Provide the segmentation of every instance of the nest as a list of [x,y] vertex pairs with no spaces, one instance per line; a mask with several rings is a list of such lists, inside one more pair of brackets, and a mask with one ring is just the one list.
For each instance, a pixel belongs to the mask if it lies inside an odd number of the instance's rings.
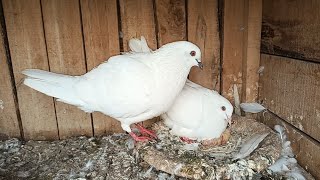
[[[271,165],[279,158],[281,151],[281,143],[276,133],[268,127],[263,124],[258,122],[255,120],[237,116],[233,118],[235,122],[223,135],[220,139],[204,142],[189,144],[182,142],[179,137],[170,134],[170,129],[166,127],[162,121],[155,123],[151,128],[157,132],[159,139],[157,142],[140,143],[136,147],[144,161],[145,161],[156,169],[171,174],[192,179],[251,179]],[[263,134],[268,132],[269,134],[260,144],[260,145],[250,156],[243,159],[233,160],[233,155],[238,152],[242,144],[256,134]]]

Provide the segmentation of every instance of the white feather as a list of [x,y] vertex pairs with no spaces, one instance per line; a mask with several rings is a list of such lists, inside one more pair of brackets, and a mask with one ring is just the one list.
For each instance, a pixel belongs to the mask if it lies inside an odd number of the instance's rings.
[[240,105],[241,109],[245,112],[253,113],[257,113],[262,111],[266,109],[266,108],[261,105],[262,104],[256,103],[241,103]]
[[286,177],[291,178],[298,180],[305,180],[305,178],[302,174],[300,170],[300,167],[298,167],[297,161],[294,157],[294,155],[292,149],[290,145],[290,141],[287,140],[287,136],[285,130],[282,126],[278,125],[275,125],[274,129],[277,131],[282,144],[282,146],[281,157],[272,165],[267,169],[271,170],[274,173],[282,174]]
[[258,146],[268,135],[270,133],[266,133],[262,134],[257,134],[253,136],[242,145],[240,151],[236,154],[233,156],[233,160],[240,159],[242,159],[250,155]]

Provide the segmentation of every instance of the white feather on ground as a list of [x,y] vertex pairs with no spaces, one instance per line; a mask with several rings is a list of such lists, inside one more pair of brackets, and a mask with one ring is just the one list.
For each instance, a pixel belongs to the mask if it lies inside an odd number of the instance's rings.
[[276,173],[284,175],[284,176],[289,178],[293,178],[297,180],[305,180],[305,178],[302,174],[300,169],[298,166],[297,161],[294,157],[294,155],[292,149],[290,145],[290,141],[287,140],[287,136],[286,135],[285,130],[282,126],[278,125],[277,125],[273,128],[277,131],[282,143],[282,147],[281,156],[275,163],[268,168],[269,169],[274,173]]
[[241,144],[241,148],[238,153],[237,153],[233,156],[233,160],[240,159],[242,159],[250,155],[258,146],[268,135],[270,133],[265,133],[263,134],[257,134],[252,137],[248,140],[242,145]]
[[[161,115],[162,119],[164,119],[165,123],[168,127],[172,128],[171,133],[175,135],[185,137],[196,140],[203,140],[207,139],[218,138],[225,130],[227,126],[228,121],[231,122],[231,116],[233,111],[233,107],[229,101],[217,92],[203,87],[187,79],[187,82],[171,107],[166,113]],[[129,41],[129,46],[133,52],[131,53],[139,53],[144,52],[148,53],[153,51],[148,47],[145,37],[141,37],[141,40],[134,38]]]
[[142,53],[134,53],[114,56],[109,58],[108,60],[86,74],[77,76],[71,76],[53,73],[35,69],[24,70],[22,73],[28,77],[24,80],[24,84],[36,90],[53,97],[58,98],[58,100],[78,107],[86,112],[92,112],[96,111],[101,112],[114,118],[121,122],[121,127],[127,132],[131,133],[130,125],[134,123],[140,122],[160,115],[167,111],[173,103],[175,99],[182,89],[192,66],[202,66],[200,49],[195,45],[186,41],[180,41],[167,44],[152,53],[148,52]]

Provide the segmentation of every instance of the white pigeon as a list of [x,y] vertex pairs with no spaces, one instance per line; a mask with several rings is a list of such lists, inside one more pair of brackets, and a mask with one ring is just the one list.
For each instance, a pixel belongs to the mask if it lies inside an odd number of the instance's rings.
[[[217,138],[224,132],[229,122],[230,125],[233,111],[233,107],[231,103],[217,92],[203,87],[188,80],[187,81],[183,89],[169,110],[161,116],[167,126],[171,128],[171,133],[175,135],[181,136],[184,141],[191,142],[188,140],[203,140]],[[144,37],[141,37],[141,40],[137,39],[131,39],[129,42],[129,46],[133,52],[152,52],[145,41]]]
[[[108,60],[84,75],[76,76],[63,75],[36,69],[28,69],[21,72],[28,77],[24,80],[24,84],[47,95],[57,98],[62,102],[76,106],[86,112],[90,113],[96,111],[106,114],[120,121],[122,128],[126,131],[137,141],[149,140],[151,138],[144,136],[138,136],[131,131],[130,125],[158,116],[168,111],[185,84],[187,77],[192,66],[197,66],[202,67],[200,49],[195,45],[186,41],[177,41],[179,42],[168,43],[157,50],[153,52],[132,53],[110,57]],[[152,136],[151,132],[145,131],[148,134]]]

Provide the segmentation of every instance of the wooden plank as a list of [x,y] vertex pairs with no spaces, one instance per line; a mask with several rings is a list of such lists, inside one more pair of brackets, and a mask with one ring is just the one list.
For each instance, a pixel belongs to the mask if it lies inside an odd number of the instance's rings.
[[248,4],[247,11],[247,26],[246,24],[247,30],[245,36],[245,42],[243,48],[244,48],[243,63],[243,69],[242,98],[242,102],[256,102],[258,98],[258,86],[259,76],[258,71],[260,64],[260,47],[261,33],[262,11],[262,0],[248,0],[247,3]]
[[21,119],[24,132],[25,139],[35,139],[39,140],[50,139],[58,139],[58,133],[54,108],[53,99],[30,88],[21,84],[24,77],[20,72],[25,69],[30,68],[36,68],[46,70],[48,70],[48,62],[44,37],[43,26],[41,16],[41,11],[40,2],[37,0],[23,1],[25,0],[3,0],[3,6],[11,56],[19,103],[19,107],[21,115]]
[[[120,53],[119,39],[119,35],[118,26],[114,24],[118,23],[117,9],[117,4],[116,0],[103,1],[99,0],[81,0],[81,7],[83,24],[84,40],[85,44],[86,58],[88,70],[90,70],[97,66],[111,56],[116,55]],[[120,125],[120,122],[112,118],[101,113],[93,113],[93,117],[94,135],[102,135],[108,133],[122,132],[122,129]]]
[[291,142],[291,146],[298,161],[298,162],[301,166],[315,177],[315,179],[320,179],[319,168],[320,170],[320,155],[319,157],[320,149],[320,143],[313,140],[309,138],[302,133],[298,130],[279,118],[268,112],[264,113],[260,113],[259,120],[265,124],[272,128],[274,128],[274,126],[278,124],[284,126],[289,139]]
[[218,1],[204,0],[189,0],[188,3],[188,40],[196,44],[200,47],[202,54],[202,61],[204,65],[203,71],[198,68],[192,68],[189,78],[193,81],[203,86],[211,89],[220,90],[220,44],[219,33],[218,10]]
[[[86,73],[86,69],[82,35],[79,6],[79,1],[75,0],[43,0],[42,3],[44,23],[48,54],[50,66],[50,71],[70,75],[80,75]],[[85,113],[76,107],[59,102],[56,101],[55,104],[60,138],[64,139],[64,138],[77,135],[85,135],[92,136],[91,114]]]
[[185,0],[157,0],[155,1],[156,7],[156,13],[158,32],[158,43],[159,47],[167,43],[177,41],[185,40],[187,39],[186,28],[186,5]]
[[132,38],[143,36],[145,37],[147,41],[150,48],[155,49],[157,48],[157,44],[155,27],[155,23],[153,5],[153,1],[147,0],[129,0],[131,1],[124,0],[120,0],[121,25],[122,29],[123,37],[123,45],[124,51],[128,51],[128,41]]
[[[146,38],[148,45],[151,49],[156,49],[157,45],[155,25],[155,13],[153,7],[153,1],[147,0],[129,0],[131,1],[124,0],[120,0],[121,25],[123,36],[123,45],[124,51],[128,51],[128,42],[131,38],[143,36]],[[146,126],[149,126],[159,119],[158,117],[151,120],[145,121],[142,123]]]
[[265,0],[263,3],[263,16],[262,39],[261,51],[264,53],[277,55],[300,59],[320,62],[320,30],[320,1],[316,0],[309,0],[306,4],[306,0],[297,0],[293,1],[289,0]]
[[229,99],[233,104],[234,102],[233,86],[236,85],[240,96],[242,93],[242,73],[243,51],[243,46],[245,39],[247,20],[247,12],[246,0],[224,0],[223,23],[223,48],[222,71],[221,75],[222,77],[222,95]]
[[[5,30],[1,20],[0,27],[1,36],[0,39],[0,68],[1,66],[0,75],[0,139],[6,139],[14,137],[18,137],[19,138],[21,137],[20,133],[19,124],[16,108],[18,108],[15,102],[15,96],[12,85],[13,85],[10,73],[10,70],[7,57],[6,54],[7,54],[5,46]],[[3,14],[1,10],[0,13],[0,17],[3,17]],[[2,6],[0,3],[0,8],[2,11]]]
[[312,137],[320,141],[320,101],[319,103],[320,95],[320,64],[308,62],[299,61],[288,58],[262,54],[261,57],[261,64],[264,68],[263,74],[260,78],[261,87],[260,92],[260,100],[263,101],[264,106],[277,115]]

